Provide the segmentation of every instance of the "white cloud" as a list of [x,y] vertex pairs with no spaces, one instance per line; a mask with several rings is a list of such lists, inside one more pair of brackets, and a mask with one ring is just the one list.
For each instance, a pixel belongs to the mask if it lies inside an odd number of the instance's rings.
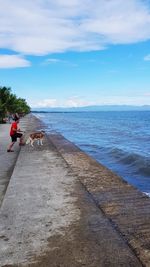
[[46,60],[45,63],[49,63],[47,64],[52,63],[52,64],[55,63],[59,63],[64,62],[62,60],[53,58],[50,58]]
[[114,95],[106,96],[100,96],[102,97],[95,99],[97,100],[85,100],[85,97],[73,96],[72,96],[67,99],[62,100],[54,99],[45,99],[38,101],[33,101],[35,102],[28,101],[29,105],[33,108],[47,108],[64,107],[68,108],[73,107],[82,107],[96,105],[140,105],[138,106],[145,105],[149,105],[150,101],[150,94],[148,93],[143,94],[145,95],[133,96],[112,96]]
[[52,98],[45,99],[38,101],[29,101],[29,105],[32,107],[46,108],[50,107],[48,108],[61,107],[78,107],[91,105],[94,104],[90,101],[87,101],[83,99],[78,97],[79,96],[74,96],[73,97],[69,97],[69,98],[64,100],[50,99]]
[[64,102],[64,106],[67,107],[80,107],[92,105],[94,104],[93,102],[89,101],[83,99],[78,97],[79,96],[74,96],[72,97],[71,97]]
[[150,54],[149,54],[145,56],[144,59],[146,61],[150,61]]
[[30,62],[23,58],[25,57],[18,55],[0,55],[0,68],[10,68],[25,67],[29,67],[31,65]]
[[99,102],[100,105],[104,104],[109,105],[140,105],[138,106],[143,105],[149,105],[150,101],[150,96],[146,95],[148,96],[140,95],[142,96],[116,96],[102,97],[100,101]]
[[127,96],[115,95],[103,96],[99,97],[95,100],[94,100],[87,101],[89,100],[84,101],[81,97],[81,99],[78,97],[72,97],[65,102],[65,106],[68,107],[78,107],[96,105],[140,105],[149,105],[150,103],[150,94],[146,93],[148,94],[136,96]]
[[45,99],[38,101],[36,101],[32,102],[34,101],[30,102],[29,100],[29,105],[32,107],[38,107],[42,108],[53,107],[57,107],[58,105],[58,103],[56,99],[52,99],[48,98],[49,99]]
[[150,97],[150,92],[148,92],[143,95],[145,96]]
[[120,44],[133,43],[150,39],[150,8],[147,1],[139,0],[110,0],[112,1],[104,0],[37,0],[33,1],[27,0],[13,0],[13,4],[11,0],[0,0],[0,48],[10,49],[19,53],[34,55],[45,55],[51,53],[68,51],[84,51],[105,49],[109,44]]
[[65,60],[63,60],[56,58],[49,58],[45,60],[42,65],[55,64],[61,64],[71,67],[77,67],[78,65],[69,61]]

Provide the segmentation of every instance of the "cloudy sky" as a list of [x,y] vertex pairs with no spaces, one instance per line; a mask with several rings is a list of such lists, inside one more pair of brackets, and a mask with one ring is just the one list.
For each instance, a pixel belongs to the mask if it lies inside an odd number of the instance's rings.
[[0,0],[0,86],[9,86],[16,95],[27,99],[28,103],[33,107],[53,107],[60,106],[73,107],[90,105],[113,104],[126,104],[139,105],[150,104],[150,0],[39,0]]

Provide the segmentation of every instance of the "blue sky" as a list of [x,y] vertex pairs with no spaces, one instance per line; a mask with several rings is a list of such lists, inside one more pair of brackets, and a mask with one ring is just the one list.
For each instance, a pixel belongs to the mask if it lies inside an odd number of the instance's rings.
[[37,0],[33,1],[27,0],[14,0],[13,5],[11,0],[0,1],[0,86],[9,86],[16,95],[27,99],[28,103],[33,107],[74,107],[90,105],[117,104],[143,105],[150,104],[150,1],[146,0],[71,0]]

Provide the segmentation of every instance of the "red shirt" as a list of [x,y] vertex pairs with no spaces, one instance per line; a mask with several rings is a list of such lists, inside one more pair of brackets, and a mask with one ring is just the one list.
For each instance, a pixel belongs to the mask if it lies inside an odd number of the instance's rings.
[[[17,127],[17,122],[13,122],[11,125],[10,134],[10,136],[14,135],[17,131],[18,125]],[[16,131],[15,131],[12,129],[16,129]]]

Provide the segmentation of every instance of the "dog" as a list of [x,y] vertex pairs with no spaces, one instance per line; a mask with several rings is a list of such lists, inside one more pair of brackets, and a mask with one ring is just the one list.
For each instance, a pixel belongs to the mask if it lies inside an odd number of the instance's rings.
[[36,139],[38,144],[39,145],[43,145],[43,140],[45,133],[46,132],[43,131],[39,132],[31,133],[28,138],[26,142],[26,144],[30,144],[33,148],[34,145],[33,144]]

